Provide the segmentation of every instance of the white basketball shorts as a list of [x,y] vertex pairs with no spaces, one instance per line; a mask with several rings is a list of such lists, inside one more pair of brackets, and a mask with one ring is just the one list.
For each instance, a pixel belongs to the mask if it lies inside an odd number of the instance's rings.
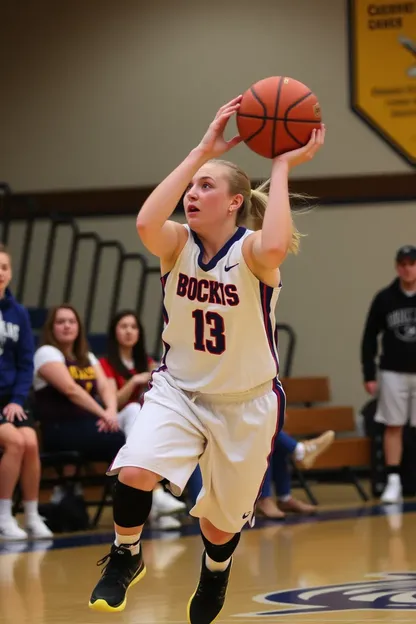
[[254,509],[266,472],[275,437],[283,425],[285,409],[285,395],[280,382],[276,379],[246,393],[234,395],[205,395],[182,391],[167,371],[153,373],[151,389],[145,394],[144,402],[140,415],[136,420],[125,444],[118,453],[107,474],[116,475],[122,467],[131,466],[143,468],[153,472],[168,480],[172,491],[176,496],[181,494],[199,461],[204,485],[190,515],[207,518],[215,527],[225,532],[238,533],[246,523],[254,524]]
[[399,373],[391,371],[381,370],[378,377],[379,387],[379,395],[375,420],[388,426],[403,426],[410,421],[411,426],[416,427],[416,374]]

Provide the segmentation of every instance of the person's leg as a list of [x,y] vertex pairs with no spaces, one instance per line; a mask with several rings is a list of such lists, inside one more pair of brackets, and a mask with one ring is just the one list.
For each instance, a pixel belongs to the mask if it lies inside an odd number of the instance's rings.
[[266,473],[260,495],[256,505],[256,513],[266,517],[266,518],[279,520],[285,518],[285,514],[277,507],[274,497],[272,495],[272,465],[271,467],[272,457]]
[[233,533],[218,530],[207,518],[200,518],[201,536],[205,547],[202,559],[200,578],[197,588],[188,603],[188,621],[192,624],[197,624],[201,623],[208,624],[216,618],[223,606],[231,568],[232,556],[240,540],[241,532]]
[[285,449],[303,469],[310,469],[316,460],[333,442],[335,438],[335,434],[331,429],[318,436],[308,440],[298,441],[283,431],[280,432],[278,438],[278,443],[280,447]]
[[218,615],[224,605],[231,566],[232,555],[239,542],[241,530],[245,524],[254,525],[254,512],[267,467],[267,462],[277,429],[283,424],[285,404],[285,398],[283,390],[278,382],[274,382],[272,391],[242,403],[223,403],[195,401],[195,407],[199,419],[209,432],[208,441],[200,461],[203,483],[203,492],[190,514],[199,518],[204,547],[199,583],[188,604],[188,618],[191,624],[210,624]]
[[407,375],[386,371],[381,371],[379,377],[379,396],[375,420],[386,425],[384,435],[384,448],[387,477],[386,487],[381,495],[381,501],[388,504],[400,502],[402,498],[402,488],[400,474],[400,467],[403,449],[403,427],[407,422],[409,415],[410,389]]
[[281,444],[279,435],[272,458],[272,470],[273,480],[278,501],[279,509],[283,512],[291,512],[309,514],[316,512],[316,507],[299,500],[292,496],[291,489],[291,476],[288,463],[289,451],[285,443]]
[[[182,511],[186,508],[185,504],[164,490],[163,486],[159,485],[154,489],[153,496],[153,502],[152,513],[154,520],[162,516],[169,515]],[[141,406],[138,402],[133,402],[128,404],[118,412],[117,417],[120,430],[124,433],[126,440],[137,418],[140,418]],[[176,520],[172,525],[179,526]]]
[[21,483],[25,516],[25,527],[30,536],[35,539],[50,539],[53,535],[40,516],[38,512],[39,484],[40,485],[41,470],[38,440],[35,430],[30,426],[23,426],[18,429],[24,441],[24,449],[21,476]]
[[16,540],[27,539],[27,533],[18,526],[17,522],[12,513],[12,500],[14,491],[18,481],[21,469],[24,450],[24,441],[17,428],[12,424],[5,421],[4,417],[0,415],[0,447],[2,450],[2,455],[0,459],[0,536],[6,540]]
[[[152,508],[152,492],[161,478],[166,478],[181,493],[195,468],[198,458],[202,453],[204,442],[202,435],[195,427],[189,414],[189,409],[180,392],[173,388],[162,379],[154,377],[154,385],[146,396],[141,416],[135,423],[124,446],[119,452],[108,472],[109,475],[118,474],[113,500],[115,531],[115,541],[110,553],[100,561],[107,564],[99,581],[92,593],[89,605],[92,609],[109,612],[122,611],[125,607],[127,589],[143,577],[146,570],[143,560],[140,542],[141,532]],[[171,409],[176,402],[177,409]]]

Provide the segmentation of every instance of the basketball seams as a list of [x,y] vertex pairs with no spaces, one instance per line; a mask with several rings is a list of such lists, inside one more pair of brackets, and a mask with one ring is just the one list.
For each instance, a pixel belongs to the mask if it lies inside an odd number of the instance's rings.
[[[298,140],[292,133],[289,129],[288,125],[288,121],[291,121],[286,119],[285,119],[283,123],[284,123],[284,127],[287,134],[296,142],[299,147],[303,147],[303,143]],[[293,121],[290,122],[293,123]]]
[[[312,95],[314,94],[310,91],[303,96],[299,98],[290,105],[285,112],[284,117],[284,125],[286,133],[300,146],[298,147],[303,147],[303,143],[297,139],[297,137],[289,130],[288,122],[293,123],[295,122],[295,120],[291,120],[288,116],[291,110],[304,101]],[[315,119],[312,123],[316,122]]]
[[250,89],[251,92],[253,96],[258,102],[261,106],[263,110],[264,114],[263,117],[266,118],[267,116],[267,108],[256,92],[253,86]]
[[[259,129],[257,130],[251,135],[245,139],[246,144],[251,140],[261,132],[262,132],[266,125],[267,120],[266,115],[267,111],[266,107],[257,94],[252,86],[250,90],[253,96],[258,102],[261,106],[264,112],[264,116],[257,116],[256,118],[264,120]],[[246,115],[237,112],[237,117],[246,117]]]
[[282,87],[284,79],[282,75],[279,80],[277,88],[277,93],[276,97],[273,124],[273,129],[271,135],[271,157],[274,158],[276,154],[275,153],[275,141],[277,122],[277,115],[278,113],[281,94]]
[[286,119],[292,123],[297,123],[295,122],[304,123],[316,123],[317,119],[300,119],[296,118],[278,117],[267,116],[252,114],[245,113],[237,115],[240,117],[258,119],[282,121]]
[[284,116],[286,119],[288,116],[289,111],[296,107],[297,105],[305,100],[312,95],[313,95],[312,91],[309,91],[308,93],[301,97],[297,100],[293,102],[292,103],[287,109]]

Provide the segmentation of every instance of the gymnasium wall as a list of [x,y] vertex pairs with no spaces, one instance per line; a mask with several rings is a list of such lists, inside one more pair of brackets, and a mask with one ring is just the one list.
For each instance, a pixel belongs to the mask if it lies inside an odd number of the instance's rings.
[[[328,132],[326,149],[320,157],[294,174],[302,177],[393,172],[410,172],[410,167],[349,110],[346,0],[238,0],[199,2],[187,0],[159,0],[155,3],[133,0],[86,2],[82,0],[40,0],[35,3],[1,3],[0,69],[2,92],[0,103],[0,173],[15,191],[136,186],[157,183],[195,144],[220,105],[245,89],[253,82],[268,75],[285,74],[306,82],[319,96]],[[255,177],[267,176],[269,163],[240,146],[232,156]]]

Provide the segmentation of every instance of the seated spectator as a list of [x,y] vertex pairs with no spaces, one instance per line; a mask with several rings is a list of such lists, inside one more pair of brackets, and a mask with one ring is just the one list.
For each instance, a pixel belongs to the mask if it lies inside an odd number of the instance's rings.
[[[143,328],[138,317],[134,311],[126,310],[117,313],[110,323],[108,335],[108,356],[100,359],[100,363],[111,384],[117,396],[118,408],[123,409],[127,405],[134,403],[137,405],[150,380],[152,370],[156,367],[156,363],[147,353]],[[151,515],[152,520],[158,520],[159,528],[173,529],[181,526],[177,519],[163,517],[186,509],[186,504],[177,499],[164,490],[162,486],[158,486],[153,493],[153,503]]]
[[145,339],[142,326],[135,312],[127,310],[117,313],[110,323],[107,346],[107,357],[100,358],[100,362],[106,375],[109,379],[117,395],[118,408],[121,409],[129,403],[138,402],[142,394],[146,389],[151,377],[151,372],[156,366],[156,362],[146,353]]
[[[5,540],[19,540],[31,537],[36,539],[52,537],[52,533],[38,514],[38,501],[40,477],[41,470],[37,435],[34,427],[34,421],[28,409],[27,400],[33,377],[33,355],[34,351],[33,338],[28,314],[24,307],[15,301],[8,287],[12,277],[11,258],[4,246],[0,244],[0,447],[2,455],[0,461],[0,537]],[[20,527],[12,514],[12,497],[20,476],[23,498],[25,531]]]
[[136,404],[127,405],[123,410],[117,412],[117,397],[96,357],[89,351],[84,329],[77,311],[70,305],[65,304],[51,309],[44,325],[41,346],[34,354],[34,380],[33,384],[36,410],[41,426],[43,446],[45,451],[78,451],[89,460],[111,462],[122,445],[135,419],[140,412],[140,407]]
[[[276,519],[283,519],[286,512],[309,514],[315,513],[316,506],[305,503],[292,496],[291,491],[291,483],[288,459],[290,454],[302,469],[310,469],[315,461],[332,443],[335,436],[333,431],[328,431],[316,438],[298,442],[282,430],[275,440],[274,448],[270,460],[270,465],[265,477],[260,497],[257,504],[257,512],[269,518]],[[278,501],[278,506],[272,496],[272,481]]]

